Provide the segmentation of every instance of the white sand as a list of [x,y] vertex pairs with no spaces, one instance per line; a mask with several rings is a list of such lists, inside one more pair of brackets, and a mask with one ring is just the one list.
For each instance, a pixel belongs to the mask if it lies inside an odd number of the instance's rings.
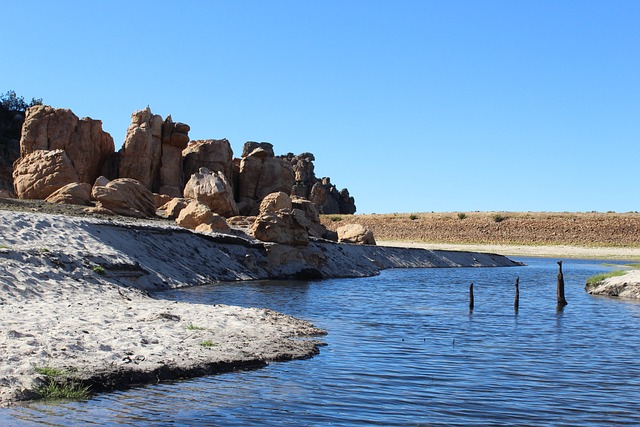
[[[35,372],[36,367],[53,367],[66,369],[73,378],[99,380],[105,387],[213,372],[241,367],[263,365],[267,361],[309,357],[317,352],[318,341],[294,339],[289,337],[317,335],[323,333],[307,322],[267,310],[224,306],[209,306],[154,299],[139,290],[120,286],[113,282],[124,281],[109,272],[104,276],[92,271],[93,264],[83,265],[74,260],[79,252],[89,253],[102,259],[113,258],[122,260],[123,256],[108,242],[120,237],[116,229],[112,236],[102,229],[103,240],[93,239],[79,231],[83,227],[92,227],[91,223],[82,223],[80,228],[69,226],[73,220],[51,215],[32,216],[5,212],[0,217],[0,358],[0,405],[6,405],[18,399],[30,397],[32,391],[43,377]],[[209,348],[200,344],[206,341],[213,343]]]

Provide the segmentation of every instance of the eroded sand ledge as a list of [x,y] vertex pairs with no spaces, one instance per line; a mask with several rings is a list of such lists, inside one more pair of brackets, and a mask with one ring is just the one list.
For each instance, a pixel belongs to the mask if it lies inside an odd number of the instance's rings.
[[510,266],[516,264],[500,255],[463,252],[342,245],[315,241],[306,248],[267,244],[239,236],[203,235],[168,225],[119,223],[115,221],[57,215],[0,211],[0,359],[0,406],[33,397],[33,390],[42,379],[35,367],[53,367],[63,369],[72,377],[92,385],[94,392],[169,379],[261,366],[271,361],[310,357],[318,352],[321,341],[295,338],[322,335],[323,331],[308,322],[268,310],[215,305],[211,306],[167,301],[149,296],[148,292],[221,281],[295,277],[305,278],[358,277],[373,275],[385,268],[402,267]]

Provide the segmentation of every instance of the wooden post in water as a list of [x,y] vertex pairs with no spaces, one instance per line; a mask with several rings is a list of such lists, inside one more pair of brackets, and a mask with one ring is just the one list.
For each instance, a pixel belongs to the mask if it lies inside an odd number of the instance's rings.
[[562,269],[562,261],[557,261],[559,268],[557,279],[557,307],[563,307],[568,304],[565,298],[564,287],[564,281]]
[[519,277],[517,277],[515,283],[515,290],[514,309],[517,311],[519,308]]
[[474,308],[474,300],[473,287],[473,283],[471,283],[469,289],[469,309],[471,312]]

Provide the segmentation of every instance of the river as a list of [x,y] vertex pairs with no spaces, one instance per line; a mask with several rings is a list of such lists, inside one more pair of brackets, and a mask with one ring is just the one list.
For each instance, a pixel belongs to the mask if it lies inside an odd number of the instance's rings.
[[[266,368],[162,384],[99,395],[86,402],[36,402],[0,411],[0,425],[33,426],[115,425],[154,426],[200,425],[223,426],[271,425],[275,426],[364,425],[403,426],[436,425],[640,425],[640,302],[590,296],[583,290],[586,278],[612,268],[599,261],[567,260],[563,263],[568,304],[562,311],[556,308],[556,259],[516,258],[528,266],[501,268],[406,269],[384,271],[378,277],[314,281],[266,281],[218,284],[163,293],[160,297],[202,303],[265,307],[309,320],[329,332],[318,356],[305,360],[269,364]],[[515,277],[520,279],[520,308],[516,311],[513,305]],[[475,308],[469,311],[468,296],[470,282],[474,283]]]

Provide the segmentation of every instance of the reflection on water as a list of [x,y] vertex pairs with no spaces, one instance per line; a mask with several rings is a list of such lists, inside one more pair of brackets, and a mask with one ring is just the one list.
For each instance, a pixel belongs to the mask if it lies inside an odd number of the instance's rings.
[[[264,369],[226,374],[102,395],[84,403],[33,404],[0,412],[0,425],[75,425],[98,424],[123,425],[456,425],[482,424],[575,425],[640,424],[640,367],[636,362],[640,354],[640,303],[588,296],[584,291],[585,278],[608,269],[596,261],[566,261],[563,266],[568,307],[556,312],[556,260],[526,259],[527,267],[484,269],[423,269],[386,271],[374,278],[315,281],[228,283],[165,293],[161,297],[198,302],[266,307],[310,320],[330,332],[320,354],[313,359],[273,364]],[[520,277],[520,304],[517,313],[513,305],[516,277]],[[468,312],[469,283],[474,282],[475,310]]]

